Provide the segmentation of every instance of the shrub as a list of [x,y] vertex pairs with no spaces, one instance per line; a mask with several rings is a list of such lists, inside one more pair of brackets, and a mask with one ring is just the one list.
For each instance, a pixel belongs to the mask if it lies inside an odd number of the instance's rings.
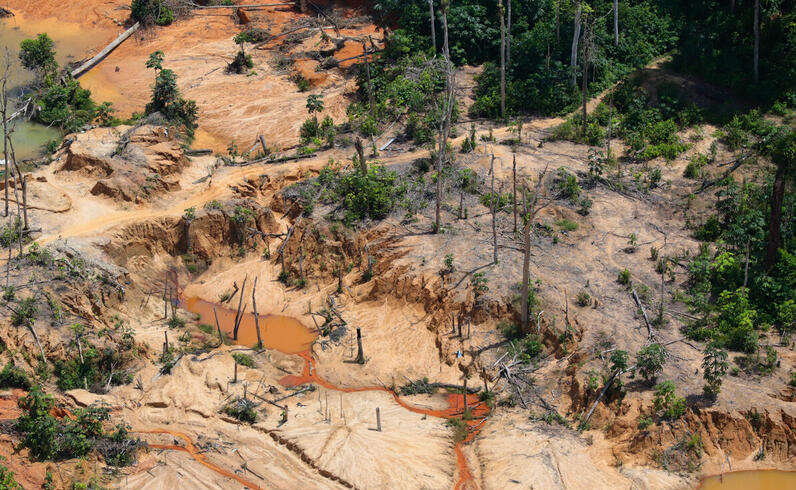
[[194,132],[197,127],[198,111],[195,101],[182,98],[177,85],[177,76],[173,71],[162,67],[163,57],[163,52],[156,51],[151,53],[145,65],[149,68],[154,69],[156,73],[155,81],[152,87],[152,94],[150,102],[145,106],[145,114],[149,115],[157,112],[162,114],[169,121],[181,125],[189,137],[193,137]]
[[616,350],[611,353],[610,359],[612,372],[620,372],[625,371],[628,367],[628,363],[629,357],[627,352],[623,350]]
[[16,481],[14,477],[14,473],[9,470],[6,466],[2,464],[5,460],[5,458],[0,456],[0,488],[7,490],[22,490],[23,487]]
[[174,20],[174,13],[165,0],[132,0],[131,7],[131,18],[145,26],[155,24],[161,26],[165,26],[171,24]]
[[11,320],[13,326],[26,326],[32,323],[39,310],[38,308],[37,299],[33,297],[29,297],[20,301],[16,310],[12,312]]
[[655,386],[655,393],[653,401],[654,407],[657,413],[666,419],[673,420],[679,419],[685,412],[685,399],[676,396],[674,383],[670,381],[665,381]]
[[258,415],[255,409],[255,405],[253,401],[246,398],[237,397],[223,408],[223,412],[242,422],[251,424],[257,422]]
[[666,350],[660,343],[653,343],[641,349],[637,354],[637,368],[645,380],[651,384],[654,384],[658,375],[661,371],[666,360]]
[[243,353],[233,353],[232,356],[237,364],[245,366],[251,368],[255,368],[255,363],[251,356]]
[[14,365],[13,361],[9,361],[0,373],[0,388],[19,388],[24,390],[28,390],[31,388],[31,384],[25,372]]
[[626,268],[619,272],[617,281],[621,284],[627,286],[629,286],[631,282],[631,275],[630,271]]
[[327,202],[337,202],[345,211],[344,221],[348,224],[368,218],[375,219],[383,219],[393,210],[398,201],[406,193],[406,185],[397,183],[398,176],[395,171],[386,170],[382,165],[371,165],[365,175],[358,171],[342,172],[327,167],[322,170],[318,180],[321,185],[327,185],[330,191],[325,197]]
[[41,76],[49,74],[53,72],[57,69],[57,64],[55,59],[54,42],[46,33],[41,33],[34,39],[25,39],[20,44],[20,50],[18,55],[22,66],[27,69],[37,72]]
[[573,203],[577,201],[581,193],[581,189],[578,183],[576,176],[570,173],[565,168],[558,168],[555,184],[558,190],[558,198],[570,199]]
[[719,348],[713,344],[708,344],[705,349],[702,365],[703,369],[703,376],[705,383],[703,390],[705,395],[710,398],[715,399],[720,392],[722,382],[722,378],[726,373],[728,368],[727,357],[727,352]]
[[638,421],[638,429],[641,430],[645,430],[651,425],[652,425],[653,421],[651,417],[640,417]]
[[576,299],[577,304],[582,307],[590,306],[592,303],[592,299],[589,293],[585,291],[580,291],[577,296]]
[[578,229],[578,223],[575,222],[568,219],[562,219],[557,221],[556,220],[556,225],[563,231],[574,231]]

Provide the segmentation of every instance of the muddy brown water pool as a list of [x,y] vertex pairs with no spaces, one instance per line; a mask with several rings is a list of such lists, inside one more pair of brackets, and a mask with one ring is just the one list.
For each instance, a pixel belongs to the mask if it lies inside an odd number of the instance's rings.
[[[292,317],[268,314],[270,315],[259,315],[259,322],[261,335],[264,348],[277,350],[289,354],[296,354],[308,351],[317,334]],[[228,307],[220,307],[208,301],[194,297],[186,300],[183,305],[185,309],[200,316],[200,322],[215,327],[216,323],[214,311],[215,307],[220,327],[225,336],[232,339],[235,311]],[[239,328],[238,337],[235,343],[248,346],[256,346],[258,342],[255,319],[253,314],[246,312],[243,316]]]
[[792,471],[764,470],[758,471],[744,471],[732,472],[710,477],[703,480],[697,490],[763,490],[796,489],[796,472]]

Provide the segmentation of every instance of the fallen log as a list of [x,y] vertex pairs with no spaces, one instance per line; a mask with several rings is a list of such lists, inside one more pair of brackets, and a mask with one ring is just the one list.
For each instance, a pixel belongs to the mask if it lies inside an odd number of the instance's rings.
[[110,54],[117,47],[139,29],[141,23],[137,22],[119,36],[107,46],[99,53],[76,69],[71,72],[72,77],[78,78],[88,71]]
[[239,5],[219,5],[203,6],[195,4],[191,4],[194,8],[201,9],[243,9],[251,9],[281,6],[295,5],[295,2],[281,2],[283,3],[261,4]]
[[189,149],[185,151],[185,155],[192,156],[209,155],[213,153],[213,149]]
[[11,10],[1,7],[0,8],[0,18],[2,18],[14,16],[14,14]]

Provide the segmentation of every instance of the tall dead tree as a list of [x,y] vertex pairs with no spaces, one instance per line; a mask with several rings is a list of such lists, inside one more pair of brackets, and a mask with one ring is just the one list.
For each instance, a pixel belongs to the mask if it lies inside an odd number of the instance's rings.
[[529,332],[529,309],[528,300],[530,284],[530,264],[531,234],[535,218],[539,211],[548,205],[551,201],[546,198],[543,204],[542,199],[543,186],[548,167],[546,167],[539,175],[539,179],[532,197],[530,203],[527,194],[527,189],[523,189],[523,203],[524,207],[523,222],[523,233],[524,237],[523,250],[523,271],[522,294],[521,301],[522,305],[521,314],[522,327],[524,332]]
[[505,78],[506,56],[506,38],[505,15],[503,0],[499,0],[498,5],[498,12],[500,19],[500,86],[500,104],[501,116],[505,121],[506,116],[505,109]]
[[357,137],[354,144],[357,154],[358,163],[360,171],[363,176],[367,174],[367,164],[364,152],[363,144],[361,138]]
[[434,55],[436,56],[437,50],[436,40],[435,23],[434,9],[433,0],[428,0],[430,17],[430,23],[431,37]]
[[455,103],[455,79],[452,65],[450,61],[447,15],[449,0],[442,0],[441,7],[441,16],[443,28],[443,52],[446,75],[446,80],[445,91],[440,112],[441,115],[438,127],[437,142],[437,161],[436,168],[437,172],[436,187],[435,226],[434,233],[439,233],[441,229],[442,170],[443,164],[447,156],[448,139],[450,135],[452,110]]
[[8,124],[7,117],[8,97],[6,88],[9,69],[10,67],[10,56],[7,47],[4,56],[4,70],[2,80],[2,90],[0,93],[0,116],[2,117],[3,133],[4,176],[5,185],[4,192],[5,209],[4,216],[8,218],[9,212],[9,165],[8,142]]
[[237,308],[234,322],[233,327],[233,340],[237,342],[238,336],[238,332],[240,321],[242,317],[242,312],[241,308],[243,301],[245,290],[246,283],[248,278],[246,274],[243,282],[239,298],[239,303]]
[[574,88],[576,85],[576,77],[579,40],[581,28],[582,3],[578,2],[575,13],[574,20],[574,26],[571,50],[571,60],[570,64],[571,72],[571,84]]
[[493,245],[493,264],[498,264],[498,245],[496,225],[496,217],[498,197],[495,193],[495,172],[494,165],[495,157],[493,152],[491,159],[490,169],[491,177],[491,205],[492,223]]
[[256,276],[253,284],[252,295],[252,301],[255,323],[257,337],[258,341],[257,348],[262,349],[263,345],[262,340],[258,313],[256,300],[255,296],[257,283],[258,278]]
[[753,70],[754,82],[757,83],[759,82],[759,46],[760,38],[759,27],[760,5],[760,0],[755,0],[754,7],[754,49]]
[[588,78],[589,67],[593,53],[594,47],[594,20],[589,18],[583,23],[584,29],[584,38],[582,44],[582,79],[581,83],[582,99],[582,122],[583,134],[585,135],[587,124]]
[[614,26],[614,45],[618,45],[619,41],[619,37],[618,14],[618,0],[614,0],[613,6]]
[[518,210],[517,202],[516,179],[516,154],[513,155],[512,174],[512,190],[513,196],[512,200],[513,204],[513,232],[516,233],[517,232]]
[[512,15],[511,0],[507,0],[507,14],[506,41],[506,65],[510,67],[511,65],[511,19]]

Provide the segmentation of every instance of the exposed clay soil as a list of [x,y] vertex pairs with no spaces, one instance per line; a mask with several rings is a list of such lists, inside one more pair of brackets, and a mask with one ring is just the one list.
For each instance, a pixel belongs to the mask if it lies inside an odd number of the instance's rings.
[[[546,354],[513,408],[499,403],[489,413],[470,396],[475,413],[468,438],[461,445],[445,419],[460,410],[464,397],[444,392],[396,397],[389,392],[417,379],[451,385],[488,386],[502,402],[515,394],[496,367],[506,351],[497,322],[516,319],[516,285],[521,281],[521,243],[512,231],[512,213],[499,212],[499,263],[492,265],[491,222],[487,208],[468,195],[469,219],[455,219],[460,196],[450,193],[445,204],[446,234],[429,234],[434,206],[422,209],[410,224],[397,215],[357,230],[332,229],[319,211],[301,220],[282,190],[315,175],[331,158],[347,162],[353,150],[339,147],[299,161],[224,167],[213,157],[190,157],[157,126],[93,130],[77,136],[56,154],[53,163],[34,172],[29,194],[37,243],[87,259],[113,281],[98,290],[96,274],[73,278],[61,300],[69,313],[97,331],[112,324],[115,314],[130,326],[142,353],[135,366],[135,382],[98,394],[76,389],[57,397],[65,409],[103,400],[150,445],[133,467],[102,477],[108,486],[131,488],[513,488],[647,488],[693,487],[700,476],[735,469],[795,467],[794,404],[781,395],[795,360],[791,348],[776,346],[782,365],[769,377],[726,377],[718,402],[708,407],[701,402],[700,345],[678,341],[685,309],[671,298],[687,277],[681,266],[663,286],[670,322],[654,332],[659,343],[672,342],[662,378],[675,380],[679,393],[694,400],[684,420],[638,429],[638,417],[650,412],[651,392],[638,382],[629,382],[627,398],[599,405],[586,432],[534,419],[553,409],[572,422],[595,398],[584,386],[587,370],[602,367],[597,353],[609,345],[635,353],[650,337],[631,296],[615,279],[624,267],[651,290],[648,310],[660,299],[660,279],[649,256],[650,246],[671,254],[698,248],[684,221],[709,208],[712,195],[702,195],[688,208],[681,204],[696,184],[681,177],[689,156],[711,144],[710,135],[672,163],[659,162],[665,184],[649,193],[617,192],[599,184],[584,191],[595,203],[586,217],[564,200],[556,200],[539,215],[556,233],[537,232],[530,266],[543,312],[538,326]],[[164,49],[167,65],[179,74],[182,92],[199,103],[201,132],[195,146],[224,147],[232,138],[248,146],[259,133],[272,145],[291,146],[305,117],[305,99],[287,73],[271,67],[278,46],[253,51],[256,75],[226,75],[223,68],[236,49],[230,38],[240,29],[228,14],[201,13],[127,42],[82,81],[124,113],[142,109],[152,80],[142,64],[151,50]],[[457,160],[485,178],[494,152],[497,183],[507,193],[515,155],[519,177],[533,179],[544,169],[586,173],[588,148],[566,142],[540,142],[560,119],[530,120],[516,154],[503,141],[513,135],[504,127],[491,130],[496,140]],[[68,10],[49,0],[37,4],[10,0],[7,6],[30,16],[57,16],[62,23],[87,23],[114,38],[127,14],[122,1],[78,1]],[[299,60],[295,66],[312,83],[312,93],[324,93],[327,113],[342,120],[352,82],[343,68],[316,73],[312,62]],[[659,468],[654,454],[675,444],[687,433],[700,434],[705,453],[697,472],[672,472]],[[209,307],[200,312],[189,300],[198,298],[216,306],[227,337],[241,293],[222,303],[222,296],[241,287],[248,280],[241,306],[247,308],[238,344],[219,345]],[[25,452],[12,454],[13,435],[2,435],[0,451],[25,487],[40,486],[49,464],[29,463]],[[28,332],[11,326],[6,317],[0,329],[7,355],[31,372],[30,355],[38,350]],[[257,423],[244,425],[220,411],[230,398],[244,394],[259,402]],[[302,15],[287,8],[249,12],[252,24],[277,32]],[[48,356],[67,357],[69,329],[38,320]],[[164,287],[178,287],[185,327],[168,329],[162,296]],[[399,147],[378,157],[386,166],[399,169],[428,154],[423,148]],[[165,331],[171,343],[201,352],[183,354],[169,375],[158,372]],[[60,484],[100,473],[94,461],[61,463]],[[251,283],[257,278],[256,311],[273,317],[272,329],[261,319],[268,349],[256,351]],[[293,238],[284,246],[285,271],[308,276],[303,289],[280,282],[280,248],[291,229]],[[317,326],[331,298],[344,326],[319,336]],[[16,418],[15,393],[0,396],[0,420]],[[465,311],[473,320],[461,337],[449,320]],[[470,281],[475,272],[483,272],[489,290],[476,295]],[[251,211],[252,221],[242,229],[232,217],[240,207]],[[356,327],[361,329],[366,363],[356,364]],[[251,354],[256,367],[234,366],[233,353]],[[149,193],[140,192],[148,173],[164,176]],[[595,300],[587,307],[576,306],[574,296],[583,289]],[[346,42],[334,57],[358,55],[356,43]],[[319,34],[289,49],[295,53],[312,48]],[[446,254],[453,254],[454,272],[440,275]],[[760,426],[752,427],[747,417],[752,407],[762,414]],[[576,231],[562,231],[556,223],[565,218],[578,224]],[[362,25],[342,33],[373,33],[372,25]],[[559,338],[567,321],[574,330],[570,341]],[[637,234],[637,250],[627,252],[630,232]],[[37,271],[15,271],[19,282]],[[636,167],[622,170],[629,185]],[[363,278],[372,258],[373,279]],[[187,208],[195,208],[189,223],[183,218]],[[375,430],[377,407],[383,430]],[[340,292],[335,270],[343,269]],[[765,458],[754,459],[762,445]]]

